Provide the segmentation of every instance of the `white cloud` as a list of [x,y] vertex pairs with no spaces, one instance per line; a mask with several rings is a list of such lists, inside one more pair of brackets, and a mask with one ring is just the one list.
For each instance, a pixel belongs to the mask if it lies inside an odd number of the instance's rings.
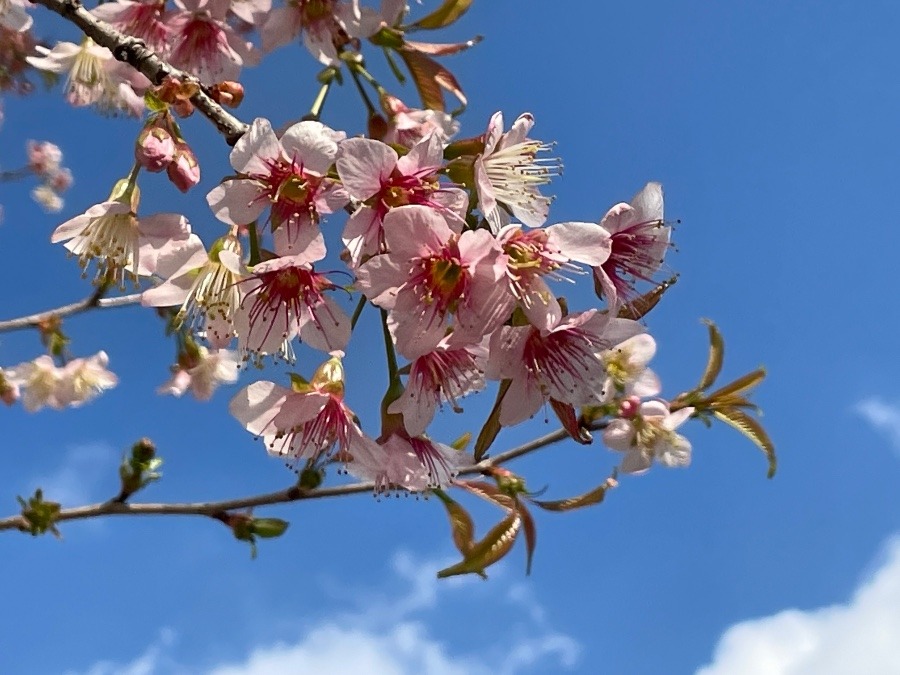
[[[130,675],[154,675],[158,673],[205,672],[209,675],[271,675],[278,672],[296,675],[355,675],[362,673],[377,675],[516,675],[527,672],[557,672],[577,665],[581,647],[573,638],[555,630],[547,623],[544,612],[527,587],[520,584],[507,589],[503,581],[503,566],[498,566],[489,583],[497,588],[496,595],[507,597],[510,609],[504,612],[502,606],[492,605],[497,627],[484,649],[466,653],[434,635],[426,616],[439,608],[445,618],[449,602],[461,599],[460,590],[468,593],[485,589],[481,580],[462,578],[436,580],[436,571],[452,561],[422,561],[402,552],[392,559],[393,582],[389,588],[354,593],[351,611],[331,611],[297,631],[299,639],[258,646],[239,662],[219,664],[211,669],[191,668],[176,665],[162,649],[175,641],[169,633],[128,665],[117,665],[106,661],[95,664],[83,675],[109,675],[123,673]],[[406,592],[398,594],[392,590],[399,583]],[[474,604],[468,603],[465,611],[473,611]]]
[[868,398],[859,402],[853,409],[877,430],[885,434],[888,438],[896,451],[900,454],[900,404],[893,404],[887,403],[878,398]]
[[[98,499],[114,497],[118,490],[118,465],[114,450],[107,445],[98,443],[76,446],[67,450],[59,466],[52,473],[38,477],[32,481],[33,487],[40,487],[47,500],[61,503],[64,507],[79,506]],[[106,494],[100,497],[95,493],[100,484],[108,485]]]
[[789,609],[767,617],[738,623],[727,629],[721,637],[715,651],[712,663],[699,670],[696,675],[843,675],[858,673],[868,675],[895,675],[900,672],[900,552],[900,534],[889,542],[882,562],[875,572],[860,584],[848,602],[807,611]]

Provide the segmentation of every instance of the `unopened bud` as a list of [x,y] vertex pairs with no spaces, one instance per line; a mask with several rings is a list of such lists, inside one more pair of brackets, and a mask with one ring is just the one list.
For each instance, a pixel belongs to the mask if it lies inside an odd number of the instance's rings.
[[3,375],[2,371],[0,371],[0,401],[9,406],[16,402],[20,398],[20,393],[18,385],[7,380]]
[[618,417],[625,419],[632,419],[638,414],[640,407],[640,399],[636,396],[630,396],[621,401],[618,412]]
[[240,83],[232,81],[224,81],[213,86],[210,90],[210,95],[216,102],[228,107],[235,108],[240,105],[244,97],[244,88]]
[[143,168],[151,172],[159,172],[167,168],[175,158],[176,150],[175,142],[170,133],[162,127],[144,128],[138,137],[135,146],[135,159]]
[[142,438],[132,446],[132,457],[139,462],[146,462],[155,457],[155,444],[148,438]]
[[188,145],[180,142],[176,147],[175,156],[166,168],[169,179],[180,191],[186,192],[200,182],[200,169],[196,157]]

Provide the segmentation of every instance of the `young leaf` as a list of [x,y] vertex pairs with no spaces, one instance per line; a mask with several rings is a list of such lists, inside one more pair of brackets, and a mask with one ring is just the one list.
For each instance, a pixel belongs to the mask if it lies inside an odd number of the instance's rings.
[[600,503],[605,497],[606,492],[610,489],[617,486],[618,484],[614,476],[609,478],[596,488],[588,492],[578,496],[561,500],[550,501],[532,500],[532,503],[548,511],[562,512],[569,511]]
[[474,545],[474,524],[470,515],[464,508],[440,489],[435,489],[434,493],[444,505],[449,516],[454,544],[460,553],[465,556],[470,552]]
[[704,372],[696,390],[703,391],[714,383],[720,372],[723,364],[724,352],[724,341],[715,323],[710,320],[703,320],[708,327],[709,333],[710,346],[707,364]]
[[480,432],[474,448],[474,457],[476,462],[480,462],[494,441],[501,428],[499,420],[501,405],[504,397],[511,384],[511,380],[503,380],[500,384],[494,405],[483,427]]
[[480,481],[457,481],[457,485],[486,500],[505,509],[510,510],[516,508],[516,503],[514,499],[508,495],[503,493],[496,484]]
[[718,419],[728,424],[739,431],[753,442],[766,454],[768,461],[768,468],[767,477],[772,478],[775,474],[777,467],[777,459],[775,454],[774,445],[758,421],[739,409],[733,408],[713,409],[712,414]]
[[454,94],[462,104],[460,110],[454,113],[460,112],[467,106],[467,100],[454,76],[449,71],[436,61],[420,53],[405,48],[397,51],[405,63],[420,95],[423,107],[434,110],[445,111],[445,105],[442,88]]
[[430,14],[412,24],[409,28],[434,29],[438,29],[450,25],[460,18],[470,7],[472,0],[445,0],[440,7]]
[[532,560],[536,544],[537,535],[535,522],[531,514],[523,502],[517,501],[517,510],[520,517],[521,517],[526,546],[526,575],[530,575],[532,564]]
[[639,320],[649,313],[660,301],[664,293],[676,283],[678,279],[676,275],[658,285],[646,293],[622,306],[619,310],[617,316],[623,318],[634,320]]
[[765,378],[766,372],[764,368],[760,368],[741,377],[717,390],[706,397],[707,401],[713,404],[718,400],[737,394],[743,394],[756,386]]
[[511,549],[522,523],[521,518],[517,511],[510,511],[508,515],[499,523],[492,528],[482,540],[476,543],[463,560],[456,564],[437,572],[438,579],[452,576],[473,573],[477,574],[483,578],[487,578],[484,570],[504,557]]

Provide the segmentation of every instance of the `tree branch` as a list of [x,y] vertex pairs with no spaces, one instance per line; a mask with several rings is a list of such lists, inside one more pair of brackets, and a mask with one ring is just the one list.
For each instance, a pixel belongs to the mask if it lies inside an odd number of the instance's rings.
[[101,286],[90,296],[80,301],[54,309],[22,317],[0,321],[0,332],[6,332],[35,327],[48,319],[55,317],[62,318],[96,308],[111,308],[135,304],[140,301],[141,293],[137,293],[113,298],[101,298],[105,289]]
[[[363,493],[374,493],[377,484],[370,482],[360,482],[351,484],[311,489],[296,486],[270,493],[216,502],[172,503],[123,503],[115,500],[61,510],[54,519],[54,523],[73,520],[80,520],[111,515],[191,515],[204,516],[222,520],[227,512],[262,506]],[[560,429],[461,469],[460,476],[488,473],[493,468],[569,437],[565,429]],[[0,531],[15,530],[29,531],[29,523],[23,515],[15,515],[0,520]],[[605,427],[605,422],[591,424],[590,428],[594,430]]]
[[[94,17],[78,0],[33,0],[35,4],[42,5],[76,25],[82,32],[96,43],[110,50],[117,60],[127,63],[147,77],[153,84],[160,85],[166,77],[171,76],[184,81],[198,82],[194,76],[176,68],[160,58],[141,39],[122,34],[107,23]],[[201,89],[190,99],[196,108],[213,123],[229,144],[233,146],[246,131],[248,126],[228,112],[211,98],[201,85]]]

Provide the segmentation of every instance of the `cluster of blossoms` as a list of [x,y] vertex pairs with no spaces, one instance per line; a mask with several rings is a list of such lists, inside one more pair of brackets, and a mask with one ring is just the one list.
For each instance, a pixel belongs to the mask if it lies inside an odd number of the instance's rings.
[[57,366],[52,357],[45,355],[5,370],[0,369],[0,399],[9,405],[20,399],[26,410],[33,412],[45,407],[60,409],[70,406],[75,407],[89,401],[117,384],[117,377],[106,368],[108,361],[106,353],[102,351],[91,357],[71,359],[63,366]]
[[34,188],[31,193],[32,197],[48,211],[57,212],[63,208],[61,193],[66,191],[72,184],[72,175],[70,170],[62,166],[62,153],[58,146],[49,142],[41,142],[29,141],[27,145],[28,167],[33,174],[40,179],[41,184]]
[[[599,407],[613,418],[604,436],[609,447],[626,452],[623,471],[644,471],[654,459],[669,465],[687,464],[690,446],[674,429],[693,412],[689,407],[670,414],[655,375],[646,367],[656,345],[639,322],[617,317],[619,308],[635,295],[634,282],[650,279],[661,263],[671,232],[663,217],[662,187],[651,182],[628,204],[616,204],[600,222],[564,222],[545,227],[549,202],[539,191],[555,174],[558,163],[537,158],[549,147],[528,137],[534,119],[522,114],[505,133],[501,114],[494,115],[483,137],[450,143],[456,128],[437,117],[404,108],[403,150],[372,138],[351,138],[316,121],[299,122],[277,135],[267,120],[257,118],[230,154],[235,174],[207,195],[213,213],[228,229],[208,250],[183,219],[173,214],[138,220],[133,187],[119,185],[110,199],[58,228],[53,241],[64,241],[85,267],[95,260],[101,277],[153,276],[158,284],[142,294],[146,306],[175,307],[176,323],[208,343],[177,369],[164,390],[179,394],[191,387],[203,399],[221,382],[233,381],[232,342],[242,360],[261,364],[271,356],[293,362],[295,339],[330,356],[309,381],[294,374],[289,388],[265,380],[247,386],[232,399],[231,412],[249,431],[263,438],[270,453],[295,463],[340,460],[350,473],[373,480],[382,489],[422,490],[446,484],[472,457],[426,435],[438,408],[460,409],[460,400],[495,379],[509,385],[500,403],[499,424],[517,425],[549,404],[565,420],[575,420],[579,407]],[[394,372],[379,434],[367,434],[344,401],[343,353],[352,335],[351,320],[334,295],[344,289],[358,292],[384,312],[394,351],[409,362]],[[339,238],[354,284],[344,287],[316,267],[326,256],[326,217],[343,208],[352,212]],[[568,312],[548,284],[591,272],[607,308]],[[258,259],[248,259],[247,236],[257,237]],[[259,235],[256,224],[267,223],[267,234]],[[478,146],[474,155],[454,151]]]

